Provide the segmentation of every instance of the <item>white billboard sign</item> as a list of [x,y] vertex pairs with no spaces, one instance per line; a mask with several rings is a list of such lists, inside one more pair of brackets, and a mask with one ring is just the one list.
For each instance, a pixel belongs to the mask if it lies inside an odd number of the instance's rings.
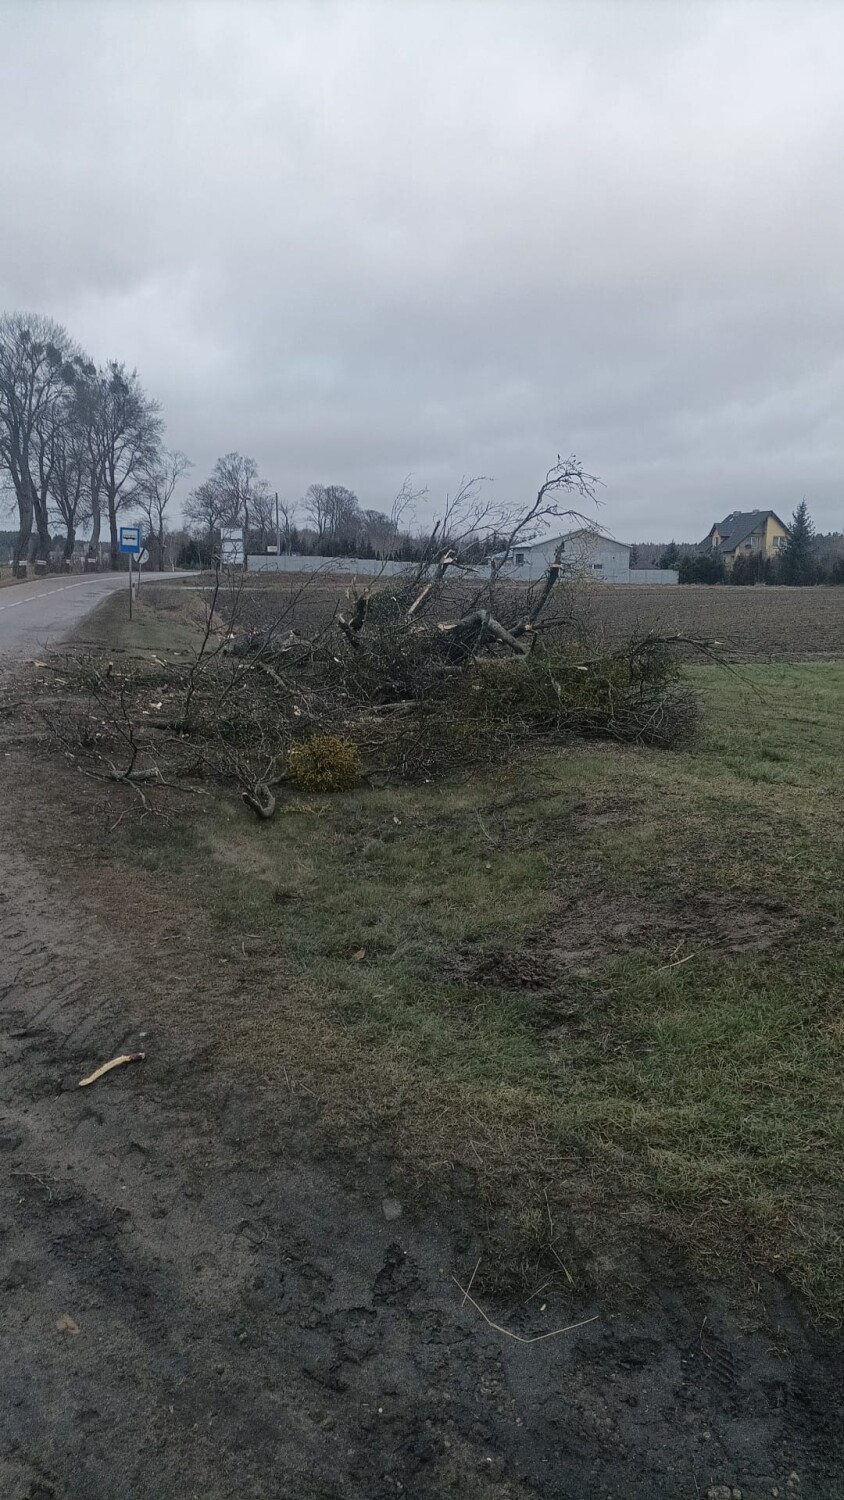
[[222,564],[230,566],[242,566],[244,562],[244,543],[243,532],[241,528],[225,527],[221,529],[220,558]]

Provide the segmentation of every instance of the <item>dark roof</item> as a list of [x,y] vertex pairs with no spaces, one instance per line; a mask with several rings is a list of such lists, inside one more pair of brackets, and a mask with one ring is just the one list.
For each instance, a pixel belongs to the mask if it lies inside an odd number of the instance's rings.
[[772,510],[758,510],[750,512],[733,512],[722,521],[713,525],[704,541],[710,541],[713,532],[717,530],[722,540],[721,550],[728,551],[733,550],[748,538],[754,532],[761,529],[768,517],[773,517],[788,533],[789,529]]

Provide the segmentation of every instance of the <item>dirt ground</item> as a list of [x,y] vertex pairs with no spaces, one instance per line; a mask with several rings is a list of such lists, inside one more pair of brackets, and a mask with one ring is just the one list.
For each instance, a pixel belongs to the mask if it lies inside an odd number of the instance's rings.
[[[841,658],[844,653],[844,587],[809,588],[605,585],[584,583],[567,595],[558,608],[574,627],[587,626],[591,637],[600,632],[611,646],[651,631],[717,641],[724,658],[739,661],[803,661]],[[290,611],[283,624],[307,634],[327,623],[337,606],[344,607],[352,577],[328,573],[248,579],[238,609],[239,628],[246,630],[251,624],[264,629],[276,620],[281,609]],[[462,614],[477,585],[454,583],[439,597],[438,614],[445,619]],[[178,585],[150,585],[148,595],[159,607],[179,608]],[[362,590],[369,580],[361,579],[356,586]],[[523,587],[513,589],[522,599]],[[388,579],[379,588],[391,586]]]
[[[4,1296],[0,1390],[0,1493],[4,1500],[346,1500],[395,1496],[596,1500],[600,1497],[801,1496],[827,1500],[841,1492],[842,1368],[837,1344],[814,1329],[779,1283],[765,1282],[753,1307],[736,1307],[659,1244],[630,1269],[630,1286],[606,1301],[536,1296],[483,1310],[519,1339],[493,1328],[463,1295],[490,1227],[465,1166],[421,1194],[403,1177],[386,1139],[354,1152],[325,1137],[315,1096],[269,1085],[257,1056],[249,1073],[228,1063],[218,1020],[234,1004],[269,1008],[285,982],[283,953],[239,980],[236,948],[223,954],[197,914],[171,905],[151,874],[114,873],[98,846],[102,814],[68,771],[38,768],[9,740],[0,761],[0,789],[9,815],[0,851],[0,1016],[3,1064],[0,1104],[0,1281]],[[97,1064],[126,1050],[147,1056],[81,1091],[77,1083]],[[530,1343],[540,1333],[584,1320],[584,1326]]]
[[717,586],[604,586],[594,589],[594,615],[611,640],[623,640],[646,629],[718,640],[726,657],[746,661],[803,661],[838,658],[844,653],[844,589],[837,587],[812,588]]

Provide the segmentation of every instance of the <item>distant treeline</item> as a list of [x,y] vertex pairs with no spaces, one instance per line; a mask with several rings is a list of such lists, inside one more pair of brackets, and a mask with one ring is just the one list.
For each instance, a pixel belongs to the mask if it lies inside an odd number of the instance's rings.
[[[255,460],[231,453],[218,459],[210,476],[193,491],[185,504],[185,517],[190,535],[185,539],[176,561],[184,566],[208,564],[217,551],[221,531],[232,528],[243,532],[248,553],[265,553],[269,547],[300,556],[348,557],[416,562],[431,554],[431,530],[415,531],[407,523],[413,502],[424,494],[405,481],[389,513],[363,506],[354,491],[343,485],[313,483],[298,501],[288,501],[271,492],[266,482],[260,478]],[[493,531],[479,529],[477,534],[461,538],[461,559],[467,563],[479,562],[506,544],[506,538]],[[449,542],[447,533],[437,539],[443,549]]]

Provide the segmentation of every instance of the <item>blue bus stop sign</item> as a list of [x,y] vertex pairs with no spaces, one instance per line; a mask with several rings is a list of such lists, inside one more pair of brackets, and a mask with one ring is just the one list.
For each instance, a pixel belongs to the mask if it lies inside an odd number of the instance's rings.
[[136,525],[120,526],[119,533],[119,549],[121,553],[138,556],[142,549],[140,527]]

